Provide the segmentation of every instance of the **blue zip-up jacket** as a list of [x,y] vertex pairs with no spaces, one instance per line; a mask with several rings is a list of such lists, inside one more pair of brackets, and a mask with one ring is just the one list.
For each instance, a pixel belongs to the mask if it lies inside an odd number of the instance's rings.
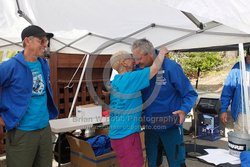
[[[155,115],[160,116],[160,115],[164,116],[171,115],[173,111],[181,110],[187,113],[189,113],[191,109],[194,105],[197,99],[198,95],[191,84],[189,80],[184,73],[180,65],[174,61],[167,58],[165,58],[162,66],[162,70],[159,71],[157,75],[153,77],[150,81],[150,86],[142,90],[142,95],[144,104],[145,124],[150,127],[153,123],[149,121],[153,121],[151,118]],[[166,127],[168,128],[172,126]]]
[[[27,65],[22,51],[9,60],[0,64],[0,114],[5,123],[5,127],[7,131],[8,131],[18,126],[19,123],[22,118],[27,110],[32,94],[33,78],[31,71]],[[55,104],[53,100],[52,88],[50,82],[50,72],[48,64],[46,60],[42,58],[38,58],[41,64],[44,77],[46,81],[47,102],[49,113],[49,118],[52,119],[56,118],[58,115],[58,111]]]
[[[235,64],[225,80],[224,85],[221,96],[221,112],[227,112],[228,107],[231,103],[231,115],[234,121],[236,121],[239,112],[242,112],[242,108],[241,90],[241,81],[240,66],[239,62]],[[246,71],[250,71],[250,64],[246,64]]]

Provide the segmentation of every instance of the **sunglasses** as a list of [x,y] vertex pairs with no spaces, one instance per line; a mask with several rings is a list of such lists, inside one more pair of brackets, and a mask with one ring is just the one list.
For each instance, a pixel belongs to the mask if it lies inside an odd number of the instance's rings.
[[39,37],[31,36],[28,38],[33,39],[37,39],[41,45],[46,45],[47,46],[49,42],[48,38],[46,37]]

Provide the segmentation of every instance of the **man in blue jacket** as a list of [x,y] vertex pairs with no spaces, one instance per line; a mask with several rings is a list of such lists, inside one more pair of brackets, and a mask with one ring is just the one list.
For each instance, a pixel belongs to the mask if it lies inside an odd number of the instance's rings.
[[[220,116],[222,123],[226,124],[228,119],[227,110],[229,105],[231,104],[231,115],[234,121],[234,131],[243,132],[243,131],[247,132],[247,123],[246,116],[244,117],[245,119],[245,123],[243,128],[242,113],[242,96],[243,98],[242,91],[242,87],[240,63],[238,61],[233,67],[227,77],[224,83],[224,85],[221,96],[221,114]],[[250,65],[250,48],[248,48],[246,54],[245,61],[247,77],[247,82],[249,88]]]
[[51,33],[46,33],[42,28],[32,25],[27,27],[22,31],[21,38],[23,42],[24,50],[20,52],[9,60],[0,64],[0,125],[5,127],[7,132],[6,137],[6,151],[7,167],[30,167],[35,166],[48,167],[52,167],[52,151],[51,130],[49,124],[49,119],[53,119],[57,117],[58,111],[53,100],[51,83],[50,82],[50,71],[47,61],[43,58],[50,39],[54,35]]
[[[189,113],[196,101],[198,95],[192,86],[189,80],[185,75],[181,67],[175,61],[165,58],[161,69],[155,77],[150,80],[150,86],[142,90],[142,96],[144,104],[145,124],[145,141],[147,158],[149,167],[157,167],[157,155],[158,145],[161,140],[167,157],[168,163],[170,167],[185,167],[185,145],[183,141],[183,129],[181,124],[183,123],[186,114]],[[136,60],[136,64],[141,68],[150,66],[155,58],[154,48],[151,42],[145,39],[135,40],[132,46],[132,51]],[[178,115],[179,119],[179,125],[174,125],[175,119],[177,117],[171,117],[174,115]]]

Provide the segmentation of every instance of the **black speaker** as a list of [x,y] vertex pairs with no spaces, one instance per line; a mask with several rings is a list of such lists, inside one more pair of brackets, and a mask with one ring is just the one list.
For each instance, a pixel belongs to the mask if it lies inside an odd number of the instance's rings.
[[219,114],[220,108],[220,102],[219,98],[200,98],[200,99],[196,107],[197,110],[202,113],[215,114]]

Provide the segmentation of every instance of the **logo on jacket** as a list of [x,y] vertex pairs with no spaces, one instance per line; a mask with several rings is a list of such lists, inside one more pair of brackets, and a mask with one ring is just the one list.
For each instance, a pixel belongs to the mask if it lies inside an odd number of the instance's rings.
[[165,77],[164,76],[165,70],[162,70],[158,71],[158,72],[156,76],[156,85],[166,85],[167,81]]

